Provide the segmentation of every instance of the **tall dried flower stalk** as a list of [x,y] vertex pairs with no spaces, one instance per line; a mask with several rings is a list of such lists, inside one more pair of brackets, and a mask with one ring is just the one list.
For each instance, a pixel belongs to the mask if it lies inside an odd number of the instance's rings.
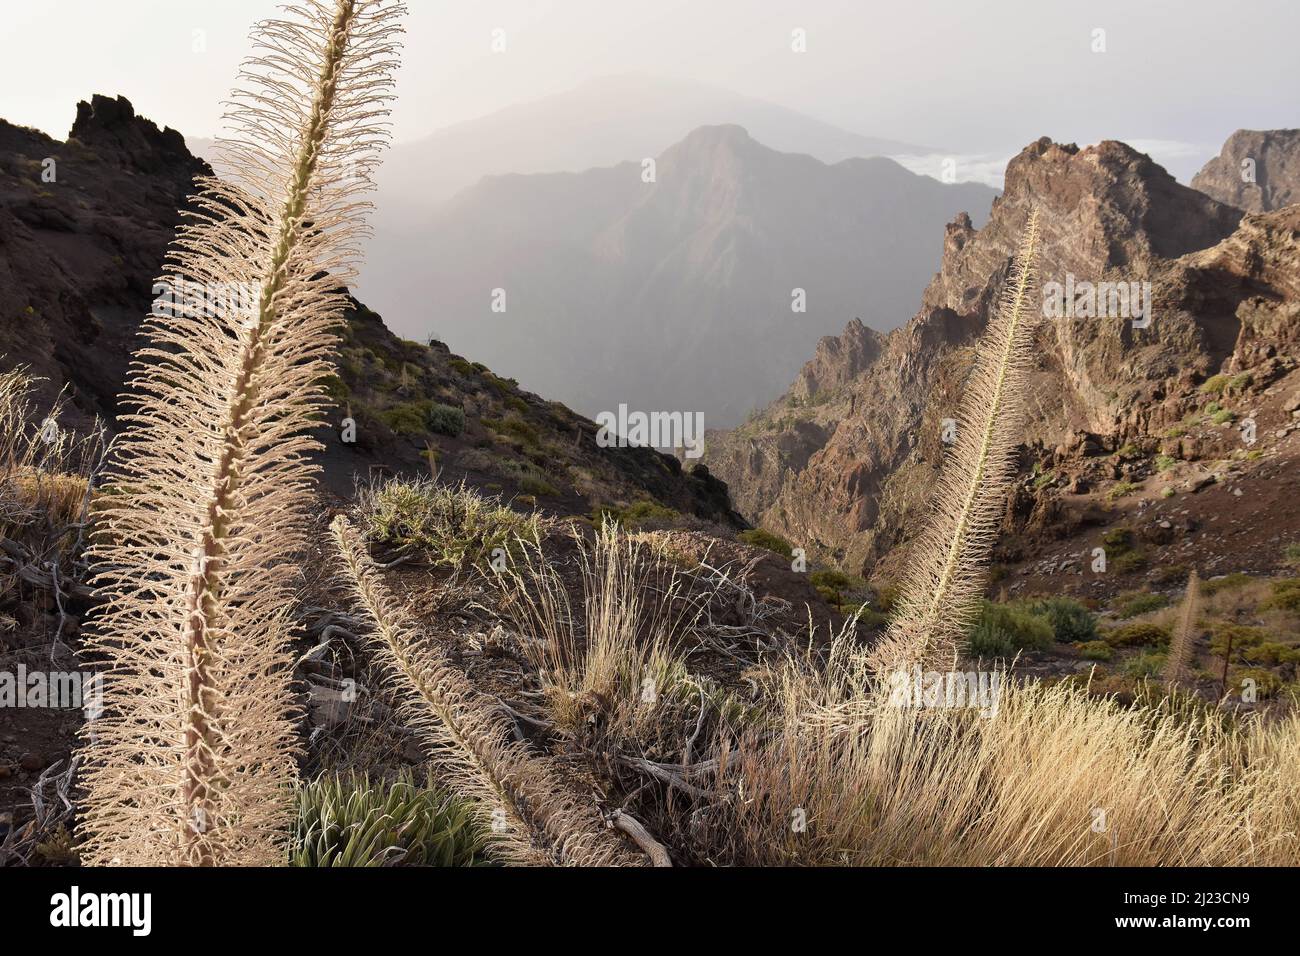
[[283,860],[295,779],[288,614],[310,500],[316,442],[306,435],[326,403],[323,390],[368,205],[362,198],[387,137],[386,116],[397,62],[400,4],[389,0],[305,0],[255,28],[254,57],[244,64],[219,150],[238,181],[205,179],[168,255],[168,272],[133,365],[121,443],[99,537],[92,551],[105,604],[89,647],[107,671],[104,715],[88,724],[84,859],[96,864],[269,864]]
[[940,472],[932,498],[931,518],[914,544],[897,611],[887,631],[865,662],[876,677],[927,658],[950,655],[973,619],[981,587],[985,562],[992,546],[1014,468],[1036,316],[1035,296],[1039,229],[1036,209],[1031,211],[998,309],[977,345],[974,362],[957,416],[958,432],[954,448]]
[[371,629],[370,642],[387,669],[409,724],[418,730],[429,745],[428,752],[441,771],[440,777],[473,801],[491,837],[495,853],[509,862],[524,865],[636,865],[641,862],[608,830],[596,808],[579,800],[556,774],[548,762],[512,740],[496,702],[473,687],[466,676],[423,640],[410,616],[381,581],[359,533],[341,514],[330,527],[342,564],[342,577]]
[[1200,583],[1197,573],[1194,568],[1189,575],[1185,595],[1179,611],[1163,673],[1166,682],[1172,684],[1186,681],[1190,675],[1190,666],[1192,662],[1197,620],[1200,608]]

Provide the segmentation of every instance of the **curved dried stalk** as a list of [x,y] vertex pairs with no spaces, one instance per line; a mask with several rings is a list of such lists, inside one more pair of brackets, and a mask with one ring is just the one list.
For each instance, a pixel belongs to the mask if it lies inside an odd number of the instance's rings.
[[1014,469],[1035,318],[1036,257],[1039,235],[1037,212],[1031,210],[999,309],[976,346],[975,360],[957,416],[958,434],[954,449],[940,472],[932,498],[932,515],[914,545],[897,612],[887,632],[865,660],[869,671],[877,677],[927,658],[951,655],[974,616],[986,559],[991,548]]
[[307,434],[325,403],[323,389],[368,204],[360,199],[387,137],[385,115],[396,65],[399,3],[382,0],[307,0],[255,29],[255,58],[246,63],[227,115],[230,137],[220,147],[239,182],[205,179],[168,255],[169,271],[133,364],[124,429],[99,536],[92,549],[105,606],[89,646],[106,664],[105,714],[89,725],[85,859],[95,864],[267,864],[283,861],[295,772],[288,615],[310,501],[313,441]]
[[1166,683],[1173,684],[1186,681],[1189,677],[1196,631],[1196,625],[1200,603],[1200,587],[1198,573],[1193,569],[1189,575],[1185,594],[1178,616],[1163,674]]
[[381,581],[359,533],[341,514],[331,525],[334,542],[343,562],[343,577],[357,605],[371,624],[370,640],[389,671],[406,716],[430,745],[429,752],[450,784],[475,802],[498,855],[511,862],[524,865],[636,865],[640,863],[605,826],[597,809],[577,799],[545,761],[511,740],[496,702],[476,690],[462,673],[420,638],[415,625]]

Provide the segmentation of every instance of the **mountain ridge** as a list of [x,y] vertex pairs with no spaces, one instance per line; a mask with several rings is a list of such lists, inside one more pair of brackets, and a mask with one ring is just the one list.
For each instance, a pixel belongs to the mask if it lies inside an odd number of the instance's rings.
[[[6,368],[24,364],[40,381],[39,404],[47,409],[61,391],[70,399],[60,426],[84,431],[98,417],[112,429],[138,329],[155,296],[153,286],[196,176],[212,174],[206,163],[190,155],[180,134],[139,116],[125,98],[96,95],[77,106],[77,119],[66,143],[0,120],[0,352]],[[337,377],[327,384],[338,405],[330,422],[317,431],[325,487],[342,498],[351,496],[355,477],[437,470],[443,480],[510,497],[521,505],[569,515],[649,503],[706,522],[743,525],[730,509],[725,487],[705,470],[647,448],[599,446],[596,426],[558,403],[549,402],[435,342],[424,344],[399,339],[377,314],[352,297],[345,317]],[[344,416],[354,420],[355,443],[342,440]],[[45,159],[53,161],[54,181],[42,181]]]
[[[425,300],[440,312],[435,332],[459,350],[476,355],[534,389],[592,415],[624,403],[645,410],[700,411],[713,426],[737,422],[754,406],[770,400],[799,369],[797,357],[853,316],[887,328],[907,314],[930,275],[938,228],[961,208],[981,218],[996,191],[976,184],[945,185],[883,158],[853,158],[829,165],[809,155],[774,151],[735,124],[700,127],[655,157],[652,177],[642,163],[628,162],[585,172],[486,177],[439,208],[405,236],[390,236],[366,277],[377,304]],[[493,311],[493,289],[505,290],[505,313]],[[400,329],[411,336],[431,331],[412,326]],[[655,356],[653,369],[642,368],[646,356]],[[796,294],[807,307],[795,312]]]
[[[1027,146],[1008,166],[1007,187],[982,230],[960,215],[946,226],[942,262],[910,323],[880,340],[851,324],[840,337],[824,339],[785,395],[736,430],[709,434],[704,461],[729,484],[737,508],[753,522],[857,573],[886,570],[902,558],[943,453],[941,420],[955,409],[973,343],[999,296],[1010,257],[1032,200],[1043,211],[1042,279],[1131,280],[1153,284],[1155,321],[1144,331],[1123,318],[1043,320],[1038,335],[1038,362],[1025,432],[1024,468],[1055,479],[1043,487],[1022,488],[1007,512],[1007,546],[1027,552],[1042,545],[1035,533],[1074,533],[1090,505],[1089,492],[1150,476],[1155,453],[1168,456],[1175,475],[1245,448],[1233,442],[1223,419],[1207,431],[1199,416],[1191,437],[1166,438],[1213,401],[1203,385],[1250,379],[1236,402],[1254,402],[1269,454],[1291,454],[1293,423],[1284,401],[1295,369],[1294,324],[1298,301],[1286,268],[1296,268],[1295,209],[1254,217],[1177,183],[1146,156],[1114,140],[1083,149],[1041,139]],[[1118,463],[1100,457],[1130,446],[1150,452]]]

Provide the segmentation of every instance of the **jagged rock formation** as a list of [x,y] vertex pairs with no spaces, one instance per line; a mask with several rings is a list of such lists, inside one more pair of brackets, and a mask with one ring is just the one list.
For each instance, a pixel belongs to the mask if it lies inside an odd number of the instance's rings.
[[[924,294],[921,310],[907,325],[866,347],[855,325],[837,340],[824,341],[786,396],[736,430],[710,435],[705,460],[728,483],[739,511],[755,522],[855,571],[867,571],[904,541],[919,517],[943,453],[942,423],[956,407],[973,344],[998,296],[1031,201],[1041,210],[1044,236],[1040,263],[1043,282],[1151,282],[1153,320],[1145,329],[1125,317],[1043,319],[1038,333],[1039,355],[1025,429],[1024,467],[1052,480],[1025,486],[1008,508],[1008,528],[1023,531],[1061,525],[1061,499],[1053,489],[1082,494],[1097,483],[1130,477],[1129,463],[1100,458],[1129,445],[1154,442],[1209,399],[1197,387],[1211,374],[1250,372],[1236,383],[1245,391],[1264,389],[1294,368],[1300,243],[1296,209],[1252,217],[1180,185],[1149,158],[1116,141],[1081,150],[1042,139],[1023,150],[1007,167],[1006,190],[981,231],[961,216],[948,226],[941,269]],[[1183,436],[1169,451],[1195,457],[1233,446],[1234,437],[1220,430],[1209,437]]]
[[1219,156],[1209,161],[1191,181],[1191,186],[1220,201],[1252,213],[1271,211],[1300,201],[1300,129],[1280,130],[1238,130],[1228,138]]
[[[136,115],[127,99],[98,96],[78,105],[76,121],[66,142],[0,121],[0,353],[5,367],[24,364],[44,380],[41,397],[46,405],[65,388],[72,400],[62,425],[85,428],[96,416],[112,424],[139,324],[150,308],[165,253],[196,176],[212,174],[208,164],[191,156],[180,134]],[[353,299],[343,344],[340,377],[330,388],[356,422],[356,443],[342,443],[338,421],[321,431],[326,484],[341,495],[351,493],[354,473],[427,470],[430,448],[443,477],[509,495],[524,494],[559,512],[587,512],[595,505],[625,505],[644,499],[706,520],[740,524],[729,506],[726,487],[699,464],[687,465],[647,448],[599,448],[594,425],[563,406],[519,389],[516,383],[451,354],[441,343],[421,344],[398,339],[375,313]],[[430,428],[428,415],[433,403],[464,411],[463,427]]]
[[75,408],[86,416],[111,416],[123,382],[134,333],[152,298],[151,288],[195,176],[210,174],[209,166],[189,154],[179,133],[137,116],[128,100],[97,95],[78,105],[76,121],[66,142],[0,121],[0,351],[8,363],[27,362],[43,378],[47,398],[66,382],[75,388]]

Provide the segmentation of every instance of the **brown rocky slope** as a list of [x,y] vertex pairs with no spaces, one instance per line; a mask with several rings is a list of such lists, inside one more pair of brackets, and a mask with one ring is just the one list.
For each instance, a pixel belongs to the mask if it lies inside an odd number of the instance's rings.
[[[83,429],[97,416],[112,425],[139,323],[150,308],[153,286],[195,176],[212,174],[209,165],[190,154],[180,133],[137,116],[127,99],[96,96],[80,105],[67,142],[0,121],[0,368],[25,365],[41,379],[44,405],[63,389],[71,398],[62,426]],[[706,521],[741,524],[729,508],[726,488],[703,468],[645,448],[599,448],[593,424],[560,404],[544,400],[480,365],[451,354],[440,342],[424,344],[398,339],[375,313],[353,299],[344,334],[338,379],[329,385],[340,406],[329,427],[321,428],[326,485],[343,496],[350,492],[355,476],[427,470],[430,452],[441,476],[557,513],[586,513],[596,506],[622,507],[646,501]],[[342,442],[342,418],[350,411],[356,425],[355,443]]]

